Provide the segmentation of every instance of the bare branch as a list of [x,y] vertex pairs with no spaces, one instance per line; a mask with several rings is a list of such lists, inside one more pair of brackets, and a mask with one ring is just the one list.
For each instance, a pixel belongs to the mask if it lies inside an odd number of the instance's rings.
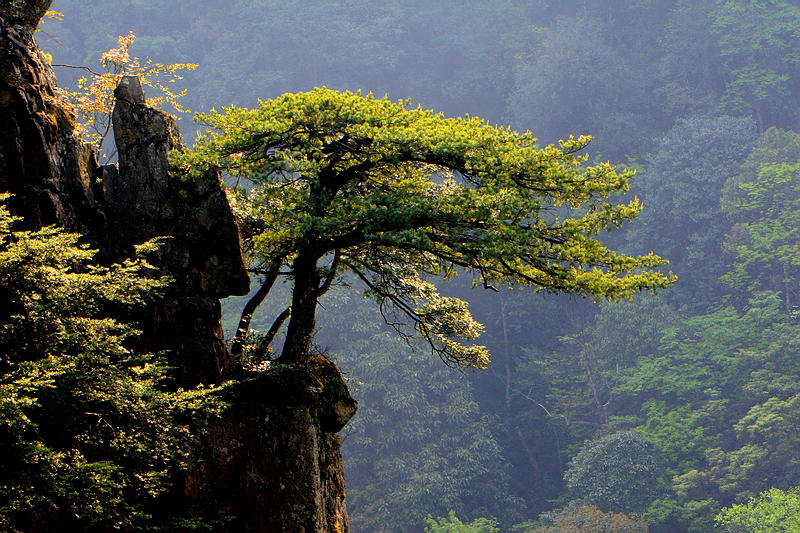
[[261,340],[255,352],[254,357],[256,361],[264,360],[267,351],[274,338],[281,327],[291,313],[291,308],[289,306],[279,314],[266,334]]
[[269,293],[277,278],[279,273],[279,268],[282,263],[282,259],[273,263],[268,271],[264,280],[260,288],[246,304],[242,312],[238,326],[231,347],[231,354],[235,357],[242,355],[244,341],[249,330],[253,313],[264,300]]
[[101,74],[96,72],[90,68],[85,66],[79,66],[64,64],[52,64],[49,66],[53,67],[57,67],[77,69],[85,70],[96,76],[102,76]]

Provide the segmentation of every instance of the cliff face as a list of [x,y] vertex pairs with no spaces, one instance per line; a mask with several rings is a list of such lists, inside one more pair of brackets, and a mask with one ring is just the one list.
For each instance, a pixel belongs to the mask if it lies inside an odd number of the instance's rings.
[[312,356],[310,363],[301,367],[275,364],[265,373],[245,378],[233,393],[234,414],[212,424],[187,480],[185,492],[191,495],[191,505],[215,509],[214,518],[239,517],[225,530],[233,533],[244,531],[300,533],[345,533],[349,531],[349,520],[346,512],[344,475],[339,440],[336,435],[355,413],[356,403],[350,395],[337,367],[323,356]]
[[[224,343],[220,323],[220,297],[247,293],[249,282],[242,260],[238,230],[218,177],[214,174],[198,182],[184,182],[168,175],[167,152],[183,146],[173,117],[144,105],[144,93],[136,78],[125,79],[117,89],[113,121],[119,164],[100,166],[94,153],[75,138],[73,118],[54,95],[55,79],[34,42],[33,31],[52,0],[10,0],[0,5],[0,189],[15,194],[10,207],[31,228],[55,223],[84,234],[107,263],[129,257],[134,245],[155,237],[168,237],[152,263],[175,280],[164,299],[150,308],[144,318],[143,349],[166,351],[176,369],[176,383],[186,386],[219,382],[233,376],[235,369]],[[355,405],[336,367],[321,356],[302,368],[275,364],[269,372],[247,376],[236,374],[238,386],[231,388],[228,411],[195,440],[195,460],[174,493],[176,504],[194,510],[197,517],[231,517],[226,530],[305,533],[348,530],[341,459],[336,434],[355,412]]]
[[24,216],[28,226],[35,227],[57,223],[84,233],[99,226],[92,179],[97,173],[97,163],[92,151],[78,143],[72,132],[72,119],[55,97],[53,89],[55,84],[52,72],[45,64],[33,38],[34,29],[50,2],[15,0],[0,6],[0,150],[0,189],[16,194],[11,205],[16,215]]
[[165,113],[146,106],[144,93],[138,78],[125,78],[115,91],[116,102],[112,117],[119,164],[101,167],[102,196],[106,225],[101,249],[111,260],[129,257],[135,245],[157,236],[168,236],[157,257],[151,260],[175,280],[170,286],[170,296],[153,308],[145,338],[158,339],[159,348],[171,350],[173,364],[178,367],[180,382],[186,385],[217,382],[232,370],[220,327],[220,298],[235,294],[246,294],[249,286],[239,243],[238,229],[217,175],[209,175],[204,180],[190,183],[169,177],[167,155],[170,150],[184,148],[174,119]]

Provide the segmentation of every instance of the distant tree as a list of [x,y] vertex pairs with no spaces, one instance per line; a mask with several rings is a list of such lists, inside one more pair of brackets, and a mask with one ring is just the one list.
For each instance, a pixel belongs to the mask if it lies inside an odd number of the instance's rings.
[[798,228],[800,224],[800,162],[793,164],[782,164],[766,165],[759,170],[756,182],[740,183],[739,187],[748,200],[747,204],[739,204],[740,209],[732,214],[736,223],[726,242],[726,248],[734,254],[735,258],[732,271],[724,278],[734,286],[752,291],[762,289],[780,289],[783,295],[787,315],[791,313],[800,295],[800,284],[797,279],[800,272],[800,236]]
[[789,130],[785,130],[772,126],[762,133],[754,143],[746,158],[742,163],[739,173],[728,180],[723,191],[723,207],[726,212],[738,209],[740,201],[746,201],[742,190],[738,188],[739,184],[757,180],[757,174],[761,167],[770,164],[792,164],[800,161],[800,134]]
[[593,321],[578,332],[560,337],[561,345],[551,352],[538,355],[528,364],[548,378],[549,390],[548,398],[552,412],[564,417],[572,433],[585,437],[596,435],[598,431],[606,431],[615,415],[626,414],[615,387],[623,381],[628,369],[641,357],[649,355],[656,347],[665,323],[669,323],[676,315],[675,311],[659,297],[639,299],[635,302],[618,304],[608,303],[601,305]]
[[658,48],[659,58],[656,64],[656,76],[662,85],[655,90],[656,95],[662,99],[665,111],[673,117],[714,112],[717,108],[720,96],[724,90],[724,70],[717,37],[712,30],[714,9],[717,0],[678,0],[674,2],[663,2],[672,6],[665,20],[663,34],[660,39]]
[[496,528],[497,524],[494,520],[485,518],[478,518],[469,523],[465,523],[458,519],[455,513],[451,511],[448,516],[436,519],[428,517],[426,520],[427,525],[425,529],[425,533],[499,533],[500,529]]
[[278,276],[289,274],[293,283],[292,304],[275,322],[276,327],[290,317],[281,362],[303,362],[309,355],[316,319],[317,300],[343,271],[352,272],[376,299],[387,320],[402,334],[405,319],[441,358],[454,364],[483,367],[489,362],[485,348],[458,341],[477,338],[480,328],[461,299],[440,296],[426,276],[453,276],[459,269],[475,273],[477,285],[526,284],[538,289],[611,299],[631,296],[641,289],[666,287],[673,279],[651,269],[665,263],[655,255],[633,257],[616,254],[593,237],[601,231],[638,215],[638,203],[612,204],[603,199],[626,188],[631,172],[619,173],[608,163],[585,167],[576,152],[584,147],[589,138],[569,139],[559,146],[537,147],[531,135],[490,126],[478,118],[447,119],[432,112],[368,96],[319,89],[263,102],[255,111],[231,108],[199,117],[217,130],[199,140],[194,151],[174,155],[175,172],[199,177],[211,166],[252,182],[253,188],[238,195],[253,270],[263,276],[262,286],[242,316],[233,349],[245,340],[253,310],[265,298]]
[[625,514],[613,512],[605,512],[593,505],[584,505],[563,514],[555,519],[552,525],[535,528],[526,533],[648,533],[647,523]]
[[348,507],[354,529],[360,531],[407,531],[418,529],[425,515],[440,516],[453,511],[463,518],[493,516],[507,523],[513,522],[522,503],[509,486],[509,469],[494,433],[496,425],[491,417],[481,414],[470,383],[461,373],[427,357],[422,346],[411,348],[380,324],[378,313],[356,295],[340,290],[331,291],[323,303],[331,316],[318,334],[324,341],[338,347],[329,354],[348,376],[351,389],[359,402],[359,411],[344,431],[343,450],[348,478]]
[[[651,525],[660,527],[655,531],[674,531],[680,523],[688,531],[701,533],[707,531],[720,507],[749,498],[771,486],[794,486],[800,483],[796,454],[798,441],[792,429],[798,422],[795,413],[800,397],[800,364],[795,356],[800,346],[800,327],[785,318],[780,294],[765,290],[750,297],[743,312],[727,306],[706,315],[691,316],[662,331],[657,349],[639,358],[636,367],[625,371],[616,391],[623,401],[641,407],[639,431],[647,435],[663,458],[667,476],[672,479],[672,493],[649,507],[646,515]],[[632,412],[632,420],[639,418]]]
[[642,141],[648,138],[647,130],[638,126],[649,121],[643,118],[656,111],[648,94],[646,85],[647,77],[641,75],[640,65],[629,55],[622,54],[609,42],[603,22],[595,18],[557,18],[553,26],[536,27],[530,53],[514,66],[515,85],[508,99],[508,115],[514,127],[533,130],[536,135],[547,142],[553,142],[572,133],[586,134],[590,132],[597,136],[594,148],[606,157],[622,158],[634,147],[641,149]]
[[[756,138],[756,125],[752,119],[723,116],[698,116],[680,119],[663,137],[656,152],[648,159],[641,177],[635,184],[634,192],[641,197],[645,207],[640,223],[628,230],[629,250],[642,252],[656,248],[668,258],[682,281],[671,294],[666,295],[667,299],[679,298],[692,301],[690,295],[707,294],[705,301],[712,301],[711,295],[720,294],[724,288],[719,279],[726,269],[721,247],[729,226],[719,207],[719,200],[725,181],[739,173],[740,167]],[[698,300],[694,305],[703,305]]]
[[797,118],[798,84],[800,80],[800,58],[796,53],[800,32],[800,7],[795,2],[784,0],[731,0],[717,3],[713,11],[713,32],[717,35],[720,53],[727,73],[725,90],[721,102],[724,110],[734,114],[747,113],[756,118],[761,131],[772,125],[785,126],[793,124]]
[[800,439],[794,429],[800,421],[797,411],[800,406],[800,393],[784,398],[772,397],[750,408],[748,412],[734,424],[738,447],[732,450],[710,449],[706,452],[709,465],[705,471],[703,482],[712,484],[730,499],[742,500],[759,492],[767,486],[793,486],[800,483],[800,461],[795,452],[800,443]]
[[738,504],[724,509],[717,517],[717,522],[732,533],[789,533],[800,531],[800,490],[796,489],[787,491],[774,488],[762,493],[757,497],[744,504]]
[[800,134],[771,127],[761,137],[743,165],[741,173],[729,179],[723,191],[722,203],[723,211],[734,224],[725,241],[725,248],[734,255],[732,269],[723,277],[731,286],[748,294],[760,290],[778,290],[782,292],[787,314],[800,302],[800,285],[797,280],[800,273],[800,235],[798,231],[800,204],[797,198],[800,190]]
[[78,78],[76,90],[56,88],[56,92],[78,119],[76,131],[83,141],[94,145],[98,152],[102,153],[103,144],[111,128],[111,115],[115,102],[114,91],[122,79],[127,76],[137,76],[145,85],[156,89],[158,96],[147,99],[148,105],[157,107],[168,103],[175,112],[189,112],[179,103],[179,99],[186,95],[187,90],[176,91],[169,85],[183,78],[177,73],[182,70],[194,70],[199,65],[191,63],[160,64],[148,59],[141,60],[137,57],[131,57],[130,48],[137,37],[130,31],[128,34],[117,38],[118,47],[107,50],[100,56],[101,72],[97,72],[91,68],[68,65],[53,65],[57,67],[84,69],[91,75]]
[[51,227],[36,231],[13,231],[16,220],[0,205],[0,412],[0,527],[4,531],[100,531],[146,529],[166,524],[153,524],[153,512],[189,455],[191,417],[185,414],[204,405],[204,391],[166,392],[164,385],[169,372],[157,355],[132,352],[125,345],[138,334],[134,326],[114,319],[114,312],[143,305],[167,280],[154,279],[146,262],[138,259],[102,268],[91,263],[95,251],[78,244],[78,236]]
[[594,504],[605,510],[640,513],[645,510],[649,503],[660,495],[659,480],[663,472],[656,448],[637,432],[625,431],[608,435],[595,440],[586,442],[574,458],[564,476],[569,494],[577,501]]

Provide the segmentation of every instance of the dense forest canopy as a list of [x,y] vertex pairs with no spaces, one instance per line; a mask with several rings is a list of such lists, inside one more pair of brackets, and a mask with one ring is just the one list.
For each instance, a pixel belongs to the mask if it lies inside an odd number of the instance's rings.
[[[471,295],[475,318],[487,326],[482,341],[494,355],[488,371],[460,376],[386,336],[373,309],[336,286],[323,297],[316,343],[348,371],[363,408],[344,441],[355,531],[438,531],[447,526],[511,530],[574,531],[577,523],[616,523],[617,531],[690,532],[758,530],[767,519],[774,531],[792,531],[792,523],[778,523],[781,509],[794,509],[800,478],[800,443],[795,430],[800,399],[797,206],[800,157],[800,4],[789,0],[624,0],[384,2],[348,2],[247,0],[229,2],[148,0],[115,2],[59,0],[52,7],[65,14],[64,22],[48,21],[38,36],[56,64],[96,66],[96,58],[130,30],[138,36],[131,53],[163,61],[201,64],[185,81],[188,109],[243,105],[320,86],[406,98],[454,117],[468,113],[533,132],[543,146],[570,134],[595,136],[587,148],[592,162],[615,161],[637,171],[630,190],[645,206],[641,217],[625,229],[598,235],[602,242],[636,257],[655,251],[668,259],[681,281],[654,297],[592,306],[571,298],[515,290]],[[607,476],[589,475],[608,464],[634,464],[652,480],[647,491],[625,492],[627,471],[613,468]],[[266,313],[254,315],[250,326],[266,331],[288,303],[285,287],[277,286]],[[229,301],[228,329],[233,335],[244,301]],[[443,294],[467,297],[456,277],[442,286]],[[67,84],[75,69],[59,68],[58,75]]]

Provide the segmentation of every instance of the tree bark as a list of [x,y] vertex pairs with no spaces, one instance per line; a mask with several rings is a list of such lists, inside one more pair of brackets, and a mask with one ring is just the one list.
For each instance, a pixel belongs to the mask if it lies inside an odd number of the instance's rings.
[[318,259],[313,255],[300,253],[293,263],[294,282],[292,298],[290,322],[287,327],[287,335],[279,362],[288,364],[301,362],[310,356],[313,337],[316,325],[316,311],[321,279],[317,266]]
[[268,295],[277,279],[280,266],[280,262],[270,267],[270,268],[256,293],[247,302],[241,314],[240,320],[231,345],[231,354],[235,359],[242,355],[244,343],[248,333],[252,316]]

